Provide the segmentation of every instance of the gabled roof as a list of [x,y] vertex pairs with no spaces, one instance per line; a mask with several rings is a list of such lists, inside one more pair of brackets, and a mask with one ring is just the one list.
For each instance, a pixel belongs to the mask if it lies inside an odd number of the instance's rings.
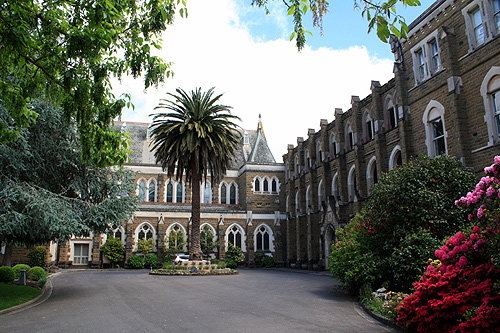
[[257,163],[276,163],[276,162],[267,143],[262,124],[260,114],[259,116],[259,120],[254,142],[253,143],[251,152],[246,162]]

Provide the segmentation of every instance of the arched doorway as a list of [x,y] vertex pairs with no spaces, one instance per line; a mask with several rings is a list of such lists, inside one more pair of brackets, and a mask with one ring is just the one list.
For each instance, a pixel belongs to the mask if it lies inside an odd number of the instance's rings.
[[329,264],[329,256],[331,252],[331,245],[335,240],[335,230],[333,226],[334,225],[329,224],[326,228],[325,237],[325,244],[324,242],[325,248],[325,268],[327,268]]

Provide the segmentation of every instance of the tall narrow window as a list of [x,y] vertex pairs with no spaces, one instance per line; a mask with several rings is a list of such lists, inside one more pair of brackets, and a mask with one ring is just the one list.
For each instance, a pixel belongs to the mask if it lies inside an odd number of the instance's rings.
[[493,0],[492,3],[493,10],[494,16],[494,21],[496,25],[497,31],[497,33],[500,32],[500,0]]
[[203,193],[203,203],[211,203],[212,195],[211,183],[207,182],[204,184]]
[[268,178],[264,178],[263,183],[263,192],[268,193],[269,191],[269,182]]
[[173,186],[171,181],[170,180],[167,184],[166,193],[166,202],[170,202],[169,203],[173,202]]
[[143,180],[140,181],[138,191],[138,196],[141,201],[145,201],[146,199],[146,182]]
[[431,55],[432,63],[431,62],[432,68],[431,67],[432,73],[436,73],[439,70],[440,66],[440,58],[439,53],[437,40],[434,39],[429,43]]
[[230,204],[236,204],[236,187],[234,183],[230,186]]
[[426,73],[426,68],[425,57],[423,49],[419,49],[416,54],[417,60],[418,70],[419,80],[421,81],[425,79]]
[[278,183],[277,179],[273,178],[272,183],[271,190],[272,188],[272,193],[278,193]]
[[242,246],[242,236],[241,232],[238,227],[234,226],[230,229],[230,230],[228,234],[228,242],[237,247],[241,248]]
[[153,181],[152,180],[149,184],[149,188],[148,201],[150,202],[154,202],[156,199],[156,183]]
[[394,106],[391,106],[387,111],[389,120],[390,128],[391,129],[395,128],[397,125],[397,121],[396,110]]
[[254,181],[254,192],[260,192],[260,179],[258,178],[257,177]]
[[470,13],[471,17],[476,44],[478,45],[483,43],[485,39],[484,29],[482,19],[480,8],[479,7]]
[[268,231],[265,226],[261,226],[258,230],[256,236],[256,250],[264,250],[269,251],[270,247],[270,236]]
[[444,133],[444,128],[443,123],[441,118],[432,121],[431,124],[433,136],[432,141],[433,139],[434,155],[434,156],[438,156],[446,153],[446,149]]
[[227,196],[226,198],[227,192],[226,185],[227,184],[223,183],[220,188],[220,203],[222,204],[226,204],[227,202]]
[[74,250],[73,263],[76,265],[83,265],[88,264],[89,252],[89,244],[74,244]]
[[178,203],[182,203],[183,201],[183,188],[182,183],[178,182],[176,186],[176,202]]
[[499,134],[500,132],[500,91],[497,91],[491,95],[492,97],[492,101],[493,111],[497,127],[498,131]]

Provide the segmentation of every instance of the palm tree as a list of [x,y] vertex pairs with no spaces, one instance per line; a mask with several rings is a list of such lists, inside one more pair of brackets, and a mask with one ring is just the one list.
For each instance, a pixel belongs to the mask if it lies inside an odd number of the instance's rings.
[[168,177],[181,181],[183,177],[192,185],[192,209],[191,242],[189,248],[190,260],[202,260],[202,253],[200,243],[200,183],[210,175],[213,183],[219,182],[232,162],[241,137],[240,127],[231,121],[241,119],[229,112],[232,107],[216,104],[222,95],[212,98],[214,87],[203,93],[199,87],[188,93],[177,87],[176,94],[167,93],[172,99],[162,99],[160,103],[155,109],[168,109],[169,113],[159,113],[154,115],[152,128],[152,147],[156,162],[160,162]]

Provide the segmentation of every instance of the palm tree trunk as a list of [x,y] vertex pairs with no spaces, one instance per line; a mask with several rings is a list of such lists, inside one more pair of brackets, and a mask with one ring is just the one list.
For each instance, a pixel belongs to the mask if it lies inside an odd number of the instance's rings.
[[192,213],[191,236],[191,240],[189,248],[190,260],[202,260],[202,255],[200,241],[200,209],[201,205],[200,200],[200,184],[201,178],[199,172],[194,172],[192,179]]

